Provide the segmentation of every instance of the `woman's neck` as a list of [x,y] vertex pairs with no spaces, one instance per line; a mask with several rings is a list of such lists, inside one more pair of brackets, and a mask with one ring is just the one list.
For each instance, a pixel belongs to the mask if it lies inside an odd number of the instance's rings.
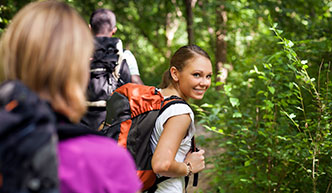
[[187,98],[182,95],[174,86],[169,86],[166,88],[160,90],[162,91],[160,91],[163,96],[165,97],[169,97],[173,95],[180,97],[185,100],[187,101]]

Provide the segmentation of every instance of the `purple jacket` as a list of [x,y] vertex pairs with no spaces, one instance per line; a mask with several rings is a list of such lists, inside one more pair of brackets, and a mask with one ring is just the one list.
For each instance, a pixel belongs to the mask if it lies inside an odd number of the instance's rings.
[[114,140],[102,136],[88,135],[78,137],[60,141],[58,146],[59,162],[59,166],[58,170],[59,174],[61,193],[134,193],[140,190],[142,184],[136,174],[135,164],[130,155],[126,150],[118,146]]

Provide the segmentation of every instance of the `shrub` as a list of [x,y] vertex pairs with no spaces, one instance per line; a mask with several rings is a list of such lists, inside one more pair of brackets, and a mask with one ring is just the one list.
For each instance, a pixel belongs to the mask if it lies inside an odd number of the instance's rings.
[[271,27],[282,48],[265,59],[261,65],[254,66],[250,71],[244,72],[242,77],[238,78],[237,82],[228,82],[218,94],[222,96],[213,104],[202,104],[198,110],[202,123],[208,129],[219,134],[214,139],[220,149],[224,147],[225,151],[213,157],[212,161],[215,165],[213,171],[215,177],[212,183],[213,192],[327,192],[332,191],[332,139],[331,135],[332,115],[332,99],[331,64],[322,61],[318,65],[308,59],[301,59],[294,49],[295,45],[292,41],[281,36],[281,31],[276,29],[276,24]]

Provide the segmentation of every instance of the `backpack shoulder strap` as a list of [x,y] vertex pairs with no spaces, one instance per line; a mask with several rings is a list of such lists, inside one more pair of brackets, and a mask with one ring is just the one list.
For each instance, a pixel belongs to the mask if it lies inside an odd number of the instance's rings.
[[[188,105],[191,108],[189,104],[184,100],[181,98],[174,95],[172,95],[172,96],[168,98],[163,101],[162,107],[159,113],[159,115],[170,106],[174,104],[179,104],[179,103]],[[191,140],[191,150],[192,152],[196,152],[199,151],[197,147],[196,146],[195,139],[194,135]],[[198,182],[198,173],[195,173],[194,176],[193,182],[193,186],[197,186]],[[187,188],[188,183],[189,181],[189,177],[185,177],[185,187]],[[159,180],[158,180],[156,184],[157,184],[167,179],[169,179],[165,177],[163,177]]]
[[161,106],[161,110],[159,111],[159,115],[160,115],[170,106],[174,104],[179,104],[179,103],[188,105],[191,108],[189,104],[186,101],[179,97],[174,95],[171,95],[173,96],[167,98],[162,102]]
[[155,182],[152,187],[151,187],[145,192],[148,193],[153,193],[157,190],[158,186],[157,185],[162,182],[168,179],[170,179],[170,177],[167,177],[164,176],[157,178]]

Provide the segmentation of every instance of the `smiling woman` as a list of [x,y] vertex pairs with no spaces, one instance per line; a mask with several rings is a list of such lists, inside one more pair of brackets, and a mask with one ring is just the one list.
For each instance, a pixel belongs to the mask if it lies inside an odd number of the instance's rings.
[[[194,124],[194,115],[189,105],[180,103],[172,105],[165,109],[161,115],[157,118],[151,138],[152,151],[154,152],[152,160],[152,169],[160,176],[172,177],[158,184],[157,192],[161,193],[165,192],[182,193],[185,189],[185,176],[189,176],[193,173],[197,173],[205,168],[204,155],[204,149],[197,152],[191,152],[192,142],[196,130]],[[171,60],[170,67],[164,74],[163,81],[161,85],[161,93],[165,99],[171,96],[177,96],[187,100],[190,98],[195,99],[202,99],[206,91],[211,85],[212,67],[210,59],[207,53],[199,47],[195,45],[181,47],[174,55]]]
[[211,74],[212,70],[211,63],[209,59],[198,55],[191,59],[187,61],[185,66],[182,71],[178,71],[176,67],[172,66],[170,70],[173,79],[177,84],[179,95],[186,100],[190,98],[198,100],[203,98],[205,92],[209,87],[211,83]]

